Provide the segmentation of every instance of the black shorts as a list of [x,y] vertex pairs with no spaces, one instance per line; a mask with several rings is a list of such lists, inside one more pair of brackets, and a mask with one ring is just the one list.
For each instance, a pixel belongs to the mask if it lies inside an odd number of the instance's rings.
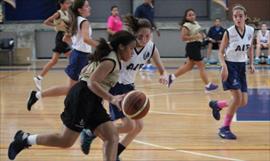
[[201,42],[195,41],[197,42],[191,42],[186,44],[186,57],[190,58],[190,59],[195,61],[199,61],[203,60],[203,57],[201,53]]
[[64,102],[65,106],[64,112],[61,114],[61,118],[64,125],[70,129],[77,132],[81,132],[83,128],[89,129],[93,131],[101,124],[111,120],[109,116],[104,108],[102,104],[102,98],[99,97],[91,91],[88,87],[86,82],[84,81],[80,81],[72,87],[66,97]]
[[71,50],[71,48],[67,43],[62,40],[63,38],[65,33],[62,31],[58,31],[55,39],[55,49],[54,47],[53,52],[56,52],[62,54],[60,53],[65,53]]

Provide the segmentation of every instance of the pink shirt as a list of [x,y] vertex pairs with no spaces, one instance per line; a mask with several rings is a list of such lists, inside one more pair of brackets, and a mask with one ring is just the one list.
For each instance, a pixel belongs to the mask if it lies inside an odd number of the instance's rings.
[[119,16],[113,16],[111,15],[108,19],[107,23],[107,27],[111,29],[111,30],[115,32],[120,31],[122,30],[123,26],[122,22]]

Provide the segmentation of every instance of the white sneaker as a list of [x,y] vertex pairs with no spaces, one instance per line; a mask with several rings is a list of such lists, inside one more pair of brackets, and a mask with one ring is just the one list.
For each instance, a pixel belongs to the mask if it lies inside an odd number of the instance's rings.
[[42,80],[38,77],[34,77],[33,79],[35,83],[37,89],[40,91],[42,90],[42,85],[41,87]]

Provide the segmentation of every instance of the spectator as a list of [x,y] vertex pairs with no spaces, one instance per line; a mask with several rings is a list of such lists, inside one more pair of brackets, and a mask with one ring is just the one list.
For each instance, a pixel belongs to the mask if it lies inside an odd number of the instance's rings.
[[107,25],[108,39],[110,41],[112,36],[117,32],[122,30],[123,28],[123,24],[120,17],[119,16],[119,10],[117,5],[113,5],[111,8],[111,17],[110,15],[107,21]]
[[268,58],[266,63],[270,65],[270,31],[267,30],[267,25],[264,23],[262,23],[261,27],[261,31],[260,29],[257,34],[256,45],[256,55],[254,63],[257,64],[261,63],[260,62],[260,58],[259,58],[261,54],[261,50],[264,49],[268,49]]

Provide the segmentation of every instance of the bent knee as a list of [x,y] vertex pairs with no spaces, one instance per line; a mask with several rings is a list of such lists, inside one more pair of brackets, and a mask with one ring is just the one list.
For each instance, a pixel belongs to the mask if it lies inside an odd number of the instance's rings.
[[136,129],[134,129],[138,132],[142,131],[142,130],[144,126],[143,121],[141,120],[137,122],[136,123]]

